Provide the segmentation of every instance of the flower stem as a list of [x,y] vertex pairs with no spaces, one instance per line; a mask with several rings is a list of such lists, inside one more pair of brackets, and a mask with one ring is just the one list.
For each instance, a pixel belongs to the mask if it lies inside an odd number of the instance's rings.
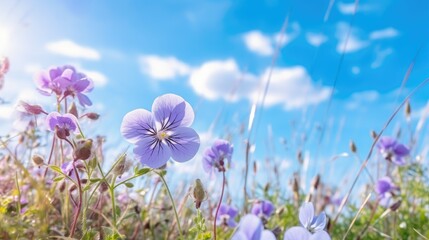
[[223,180],[222,185],[221,194],[218,205],[216,211],[214,219],[214,240],[216,240],[216,227],[217,227],[216,223],[218,214],[222,201],[224,193],[225,184],[226,180],[225,176],[225,172],[223,170],[222,175],[223,173]]
[[81,210],[82,202],[82,194],[81,181],[77,170],[75,164],[75,162],[73,162],[73,165],[74,171],[76,175],[78,185],[79,195],[79,200],[76,213],[74,217],[74,218],[71,229],[70,234],[70,238],[72,238],[74,234],[79,216]]
[[114,187],[116,179],[116,175],[115,177],[114,175],[111,186],[109,188],[109,192],[111,197],[112,209],[113,221],[113,225],[116,229],[117,222],[116,207],[116,206],[114,190],[116,188]]
[[168,194],[171,201],[172,205],[175,215],[176,220],[179,230],[180,239],[184,239],[182,233],[182,231],[179,218],[175,205],[174,200],[172,196],[169,188],[162,174],[155,171],[154,171],[161,179],[163,183],[166,188]]

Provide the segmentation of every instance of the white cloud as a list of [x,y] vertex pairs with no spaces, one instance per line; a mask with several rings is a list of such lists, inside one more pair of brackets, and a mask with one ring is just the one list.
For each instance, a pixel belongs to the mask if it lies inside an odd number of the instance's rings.
[[[359,39],[360,38],[356,35],[357,30],[353,28],[350,31],[350,27],[348,23],[341,22],[337,24],[337,28],[336,35],[338,42],[336,49],[338,53],[342,53],[343,52],[348,53],[355,52],[368,46],[369,42]],[[347,37],[349,30],[350,32],[348,38]]]
[[197,94],[211,100],[222,99],[229,101],[234,101],[242,97],[248,92],[253,90],[257,83],[257,78],[251,74],[242,73],[234,59],[228,59],[223,61],[217,61],[219,60],[204,62],[199,68],[195,69],[190,76],[189,83]]
[[93,70],[89,70],[82,68],[81,67],[79,71],[80,71],[88,76],[93,82],[96,87],[102,87],[106,85],[108,81],[108,78],[102,73],[98,71]]
[[243,39],[246,46],[248,50],[257,54],[264,56],[269,56],[273,54],[275,49],[278,43],[282,47],[286,45],[296,38],[300,32],[300,28],[299,24],[295,22],[291,24],[290,31],[286,33],[276,33],[272,35],[267,35],[258,30],[254,30],[243,34]]
[[185,76],[191,73],[191,67],[186,64],[187,63],[182,62],[176,58],[171,56],[165,57],[154,55],[144,55],[139,57],[138,61],[139,61],[141,71],[152,78],[158,80],[170,80],[175,78],[179,76]]
[[383,63],[386,57],[392,54],[393,53],[393,49],[392,48],[388,48],[383,50],[378,47],[375,50],[375,58],[373,62],[371,64],[371,68],[376,68],[380,67]]
[[90,60],[99,60],[101,57],[100,53],[96,50],[92,48],[84,46],[82,46],[70,40],[59,40],[61,41],[51,42],[46,44],[45,47],[50,52],[68,57],[73,58],[85,59]]
[[[346,15],[350,15],[354,13],[355,9],[355,2],[347,3],[339,2],[337,5],[338,9],[342,14]],[[375,6],[367,4],[363,4],[359,3],[357,10],[359,12],[367,12],[375,9]]]
[[377,91],[373,90],[369,90],[367,91],[357,92],[353,94],[352,94],[350,98],[346,104],[346,108],[350,110],[352,110],[356,109],[362,105],[368,103],[377,101],[379,99],[380,95]]
[[[229,59],[222,61],[210,61],[203,64],[192,73],[190,77],[190,84],[196,93],[210,100],[220,99],[224,99],[228,101],[235,101],[241,99],[247,99],[254,102],[262,88],[260,87],[258,79],[267,79],[268,70],[259,76],[241,71],[236,63],[233,59]],[[273,69],[270,85],[265,101],[265,105],[269,106],[278,105],[282,105],[289,110],[303,107],[314,104],[317,104],[329,98],[330,88],[321,86],[316,86],[312,81],[305,68],[301,66],[295,66],[293,67],[279,68]]]
[[272,55],[274,51],[270,37],[266,36],[259,31],[255,30],[244,34],[243,38],[247,48],[251,51],[256,53],[260,55],[267,56]]
[[313,46],[317,47],[321,45],[327,41],[327,37],[325,35],[318,33],[316,33],[308,32],[306,35],[306,39],[309,44]]
[[391,27],[390,27],[388,28],[387,28],[371,32],[370,35],[370,39],[376,40],[381,39],[389,38],[393,38],[399,35],[399,32],[395,29]]

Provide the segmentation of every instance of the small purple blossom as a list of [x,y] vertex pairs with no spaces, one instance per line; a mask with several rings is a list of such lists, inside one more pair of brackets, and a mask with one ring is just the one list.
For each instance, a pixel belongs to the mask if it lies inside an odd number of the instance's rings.
[[93,84],[91,80],[84,74],[76,71],[74,67],[65,65],[67,66],[57,67],[52,68],[46,73],[42,73],[36,77],[35,81],[38,87],[39,92],[44,95],[49,96],[54,93],[59,97],[64,97],[70,96],[77,97],[79,102],[83,106],[89,106],[93,104],[88,97],[84,93],[90,92],[93,88]]
[[256,216],[252,214],[248,214],[241,218],[238,229],[232,238],[232,240],[276,240],[275,236],[272,232],[268,230],[264,230],[263,225],[261,219]]
[[75,116],[71,114],[65,114],[61,115],[60,113],[56,112],[51,112],[47,117],[45,122],[49,130],[56,133],[57,136],[61,139],[65,139],[69,136],[71,132],[78,133],[79,133],[79,128],[78,130],[77,122],[78,122]]
[[153,168],[159,168],[166,164],[170,157],[176,161],[181,162],[186,162],[193,158],[199,149],[200,141],[198,134],[190,127],[194,119],[194,113],[192,107],[182,97],[172,94],[165,94],[155,99],[152,108],[152,112],[142,109],[137,109],[128,113],[124,116],[121,128],[121,132],[124,138],[131,143],[135,144],[134,153],[136,157],[141,163]]
[[261,217],[265,219],[268,219],[272,214],[275,209],[274,205],[269,201],[265,200],[261,200],[254,203],[254,204],[251,211],[252,213],[253,214],[259,217]]
[[387,207],[389,207],[391,200],[394,195],[396,195],[395,192],[399,191],[399,187],[398,187],[392,182],[391,178],[386,176],[378,180],[375,187],[375,191],[377,192],[379,200],[380,200],[380,205]]
[[402,166],[406,164],[405,159],[409,154],[409,148],[404,145],[400,143],[395,139],[391,137],[381,137],[378,146],[379,151],[385,159],[394,163],[397,165]]
[[299,212],[299,219],[302,226],[289,228],[285,233],[284,240],[329,240],[331,239],[328,233],[324,231],[327,221],[326,216],[324,212],[317,216],[315,216],[314,207],[311,202],[306,202],[300,207]]
[[239,211],[235,208],[231,206],[225,204],[221,204],[217,217],[217,225],[222,225],[227,226],[232,228],[236,227],[237,223],[235,221],[235,217],[237,216],[238,212]]
[[215,168],[216,169],[220,172],[224,172],[225,170],[225,160],[227,160],[229,164],[230,162],[232,157],[233,151],[233,145],[231,145],[228,141],[221,139],[217,139],[212,146],[212,147],[206,149],[204,153],[203,160],[203,167],[206,172],[213,172]]

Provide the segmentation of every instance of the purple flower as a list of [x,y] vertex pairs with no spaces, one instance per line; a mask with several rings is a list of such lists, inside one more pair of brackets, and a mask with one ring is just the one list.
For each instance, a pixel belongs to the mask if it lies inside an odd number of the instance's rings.
[[324,231],[327,222],[325,213],[323,211],[319,216],[315,216],[313,203],[307,202],[300,207],[299,212],[299,219],[302,227],[294,227],[290,228],[286,231],[284,236],[284,240],[326,240],[330,240],[329,234]]
[[397,165],[402,166],[406,164],[406,163],[404,158],[409,155],[409,149],[404,145],[398,142],[394,138],[390,137],[382,137],[379,142],[378,144],[378,148],[380,152],[385,159],[389,161],[391,161]]
[[61,115],[60,113],[56,112],[52,112],[47,116],[46,120],[46,124],[49,130],[55,132],[57,136],[61,139],[66,139],[69,135],[70,137],[70,132],[79,133],[79,128],[78,130],[77,122],[78,122],[75,116],[71,114],[65,114]]
[[93,104],[88,97],[84,93],[90,92],[93,87],[92,81],[89,79],[84,74],[77,72],[75,68],[71,66],[63,66],[61,67],[51,68],[48,73],[41,73],[35,80],[39,90],[43,95],[50,96],[53,92],[58,96],[66,97],[69,96],[78,97],[79,103],[83,106],[89,106]]
[[269,201],[264,200],[260,201],[255,202],[253,206],[251,211],[254,215],[268,219],[272,214],[274,210],[275,209],[273,204]]
[[375,187],[375,191],[377,192],[379,200],[381,205],[387,207],[390,205],[391,199],[395,194],[396,191],[399,191],[399,187],[396,186],[389,177],[386,176],[378,180]]
[[238,229],[232,238],[232,240],[276,240],[275,236],[271,231],[263,229],[263,225],[261,219],[256,216],[252,214],[248,214],[241,218]]
[[225,160],[229,161],[230,163],[233,151],[233,147],[228,141],[221,139],[217,139],[212,146],[212,147],[206,149],[204,153],[203,160],[203,167],[206,172],[213,172],[215,168],[216,169],[221,172],[225,171]]
[[141,163],[153,168],[158,168],[166,164],[170,157],[179,162],[186,162],[193,158],[199,149],[200,141],[198,134],[190,127],[194,119],[194,113],[192,108],[182,97],[172,94],[165,94],[155,99],[152,108],[152,112],[142,109],[137,109],[128,113],[124,116],[121,128],[121,132],[124,138],[130,142],[135,144],[134,153],[137,158]]
[[219,209],[218,215],[216,221],[217,219],[217,225],[222,225],[227,226],[232,228],[236,227],[237,223],[235,221],[235,217],[237,216],[238,212],[239,211],[235,208],[231,206],[225,204],[221,204],[220,208]]

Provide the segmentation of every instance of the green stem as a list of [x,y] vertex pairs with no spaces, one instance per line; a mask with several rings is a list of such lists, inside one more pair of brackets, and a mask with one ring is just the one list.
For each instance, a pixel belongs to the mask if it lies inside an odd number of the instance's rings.
[[184,239],[182,233],[182,231],[180,223],[179,218],[174,201],[173,197],[172,196],[169,188],[162,174],[161,174],[156,171],[154,171],[161,179],[163,183],[166,188],[168,194],[171,201],[172,205],[175,215],[176,220],[179,230],[180,239]]
[[117,225],[117,220],[116,209],[116,205],[114,191],[114,185],[116,180],[116,176],[114,176],[112,180],[112,184],[109,186],[109,190],[111,197],[112,207],[113,221],[113,225],[116,229]]

